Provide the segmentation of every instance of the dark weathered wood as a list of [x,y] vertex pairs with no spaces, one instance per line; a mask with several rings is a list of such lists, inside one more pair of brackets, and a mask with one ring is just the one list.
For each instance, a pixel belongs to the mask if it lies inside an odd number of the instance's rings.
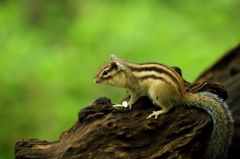
[[[205,111],[194,108],[179,107],[165,114],[160,115],[157,119],[145,119],[154,110],[160,109],[153,105],[151,101],[146,97],[141,97],[133,107],[132,111],[126,108],[116,109],[113,108],[110,99],[103,97],[96,100],[92,105],[80,110],[78,117],[78,121],[68,130],[62,133],[59,140],[54,142],[49,142],[35,139],[33,140],[20,140],[15,143],[15,159],[22,159],[46,158],[51,159],[84,159],[88,158],[107,159],[111,159],[115,158],[122,159],[159,158],[163,159],[174,158],[178,159],[182,158],[187,159],[193,159],[204,158],[205,150],[211,133],[212,123],[210,116]],[[208,91],[220,95],[223,99],[227,99],[227,93],[219,83],[209,81],[201,83],[185,83],[185,87],[188,92],[195,92]],[[233,140],[229,153],[231,159],[235,159],[240,158],[239,147],[240,149],[240,118],[235,116],[235,132]],[[228,95],[230,100],[234,95],[235,102],[229,101],[231,108],[237,101],[239,104],[238,92],[234,92],[235,88],[229,87],[225,84],[228,91],[233,93]],[[240,87],[240,85],[235,78],[238,76],[235,70],[235,75],[232,75],[237,83],[234,87]],[[207,77],[214,77],[209,68]],[[232,59],[227,63],[233,63],[237,59]],[[203,74],[200,79],[207,79]],[[222,74],[220,70],[216,75]],[[129,98],[128,94],[124,100]],[[219,79],[226,79],[219,77]],[[216,65],[214,68],[218,68]]]
[[203,149],[206,145],[208,136],[211,128],[211,121],[208,115],[203,111],[181,107],[161,116],[156,120],[154,119],[146,120],[146,118],[151,112],[157,108],[146,97],[140,99],[138,103],[134,105],[134,109],[130,111],[125,108],[118,110],[114,110],[110,101],[108,98],[100,98],[90,106],[83,109],[79,112],[79,119],[71,129],[62,134],[59,141],[51,143],[45,141],[35,140],[21,140],[17,141],[15,146],[16,154],[16,158],[23,158],[28,156],[32,156],[29,158],[65,158],[73,159],[80,158],[98,158],[102,159],[111,158],[132,158],[153,158],[163,156],[183,156],[183,158],[190,158],[193,154],[196,155],[203,154],[203,152],[195,150]]

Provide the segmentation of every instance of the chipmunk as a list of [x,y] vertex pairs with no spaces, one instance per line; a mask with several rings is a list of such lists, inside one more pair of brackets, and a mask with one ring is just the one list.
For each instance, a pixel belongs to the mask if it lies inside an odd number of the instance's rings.
[[[147,63],[134,63],[118,58],[112,54],[110,57],[110,61],[106,63],[101,67],[96,76],[94,80],[95,83],[110,85],[116,87],[124,88],[130,93],[131,97],[130,101],[126,104],[131,109],[133,104],[142,96],[146,96],[150,98],[154,104],[160,106],[163,110],[156,111],[149,115],[147,118],[155,117],[156,118],[161,114],[166,113],[174,107],[177,107],[182,105],[187,106],[194,106],[200,108],[204,110],[210,115],[212,119],[214,124],[210,140],[207,150],[207,155],[209,159],[222,158],[226,158],[228,148],[231,143],[233,132],[233,120],[229,109],[225,102],[216,95],[211,93],[205,92],[196,93],[196,94],[191,93],[187,93],[184,87],[184,83],[182,77],[172,68],[163,64],[153,62]],[[124,105],[126,105],[125,101]]]

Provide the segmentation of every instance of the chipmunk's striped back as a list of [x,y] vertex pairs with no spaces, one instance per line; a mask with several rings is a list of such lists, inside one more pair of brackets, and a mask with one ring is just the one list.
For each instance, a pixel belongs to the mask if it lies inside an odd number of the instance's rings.
[[153,79],[160,80],[167,83],[167,84],[171,84],[172,86],[177,88],[177,89],[181,95],[185,93],[185,90],[183,86],[184,85],[182,77],[172,68],[163,64],[153,62],[147,63],[138,63],[140,64],[129,62],[125,62],[124,65],[132,71],[134,75],[140,79],[140,80],[144,80]]

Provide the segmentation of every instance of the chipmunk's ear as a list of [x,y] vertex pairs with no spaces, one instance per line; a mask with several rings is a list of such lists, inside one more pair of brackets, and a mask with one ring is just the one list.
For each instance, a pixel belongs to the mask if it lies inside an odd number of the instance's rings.
[[111,55],[110,58],[111,61],[117,58],[115,55]]
[[123,67],[123,65],[122,65],[117,62],[111,62],[111,67],[113,67],[117,69],[118,70],[122,69]]
[[118,67],[118,64],[115,62],[111,62],[111,66],[114,67]]

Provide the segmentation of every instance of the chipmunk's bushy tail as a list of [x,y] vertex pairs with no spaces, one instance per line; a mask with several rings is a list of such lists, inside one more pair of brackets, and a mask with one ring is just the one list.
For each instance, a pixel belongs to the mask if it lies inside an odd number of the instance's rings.
[[188,101],[185,103],[189,106],[196,106],[199,108],[203,109],[209,113],[213,121],[213,129],[211,135],[211,137],[207,148],[207,152],[206,152],[209,159],[223,159],[227,158],[228,154],[228,148],[232,142],[233,128],[234,127],[231,113],[226,103],[216,95],[211,93],[206,92],[202,92],[200,93],[192,94],[188,93],[187,96]]

